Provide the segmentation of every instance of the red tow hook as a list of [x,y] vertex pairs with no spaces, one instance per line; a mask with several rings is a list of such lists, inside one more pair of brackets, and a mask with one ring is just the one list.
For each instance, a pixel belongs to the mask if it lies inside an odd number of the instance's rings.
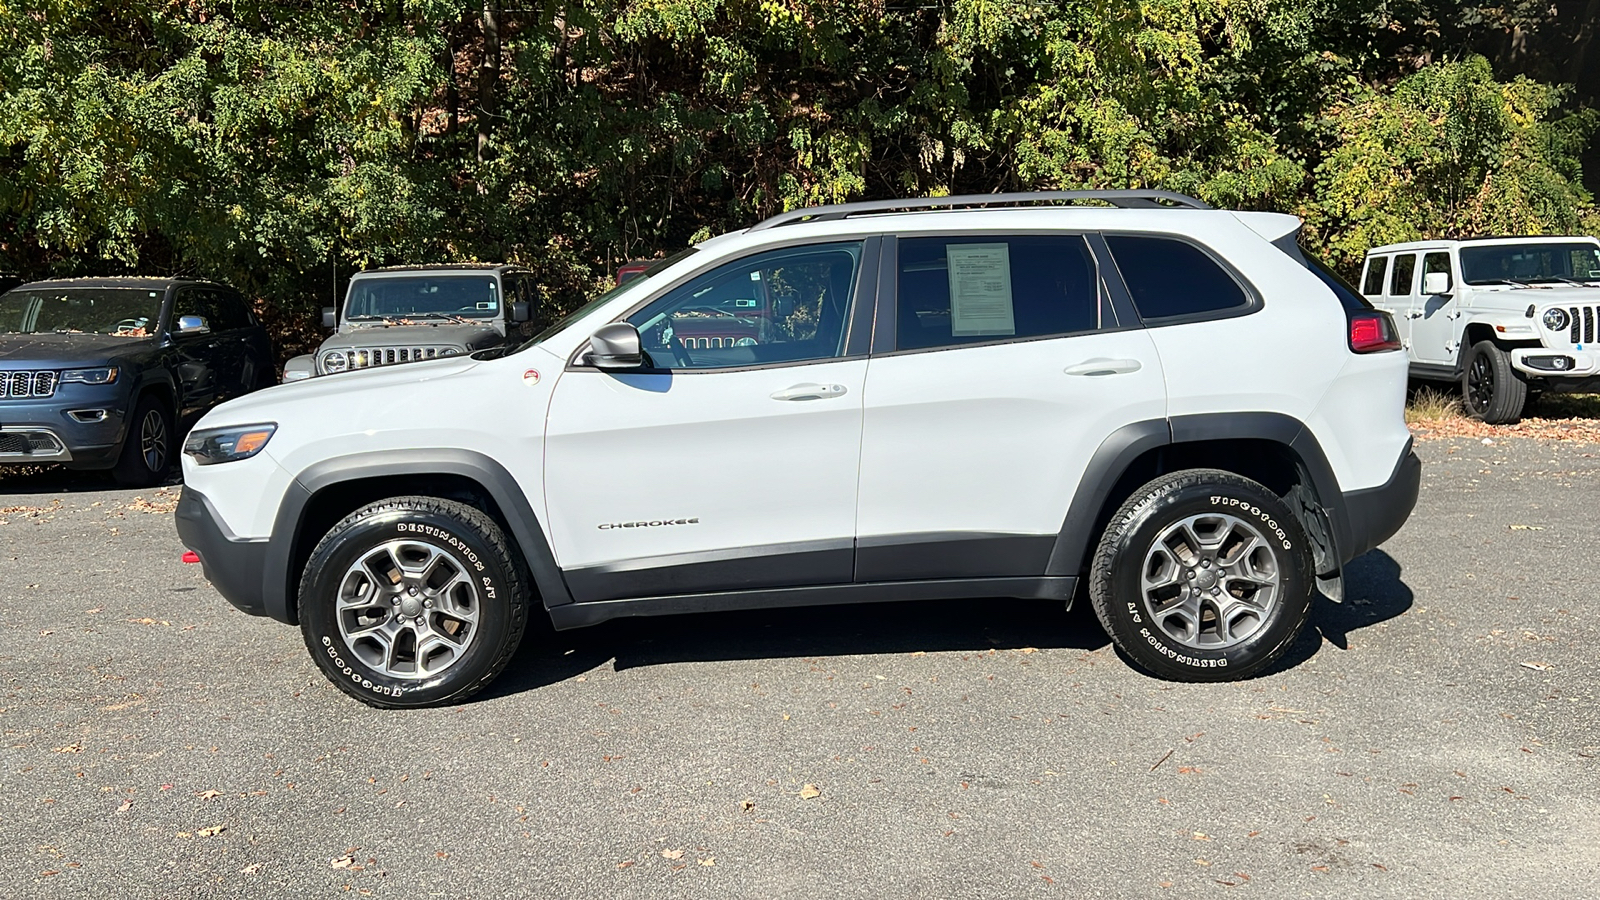
[[186,564],[196,564],[201,562],[199,555],[193,551],[186,551],[182,554],[181,561]]

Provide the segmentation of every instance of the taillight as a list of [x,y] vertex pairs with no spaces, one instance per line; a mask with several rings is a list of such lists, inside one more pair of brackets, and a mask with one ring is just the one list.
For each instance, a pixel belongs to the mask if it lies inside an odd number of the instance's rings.
[[1356,353],[1368,353],[1397,350],[1402,348],[1394,321],[1388,313],[1380,311],[1363,311],[1350,315],[1348,337],[1350,349]]

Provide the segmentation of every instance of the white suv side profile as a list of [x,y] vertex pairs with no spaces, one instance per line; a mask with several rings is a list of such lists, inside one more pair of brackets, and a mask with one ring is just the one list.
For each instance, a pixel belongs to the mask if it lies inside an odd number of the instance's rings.
[[1362,292],[1375,307],[1390,312],[1396,319],[1415,380],[1459,383],[1465,410],[1474,417],[1495,425],[1519,420],[1530,396],[1542,391],[1600,391],[1600,353],[1596,332],[1600,315],[1600,240],[1586,237],[1533,237],[1424,241],[1378,247],[1368,252],[1361,280]]
[[462,701],[505,668],[534,612],[567,629],[625,616],[931,598],[1088,598],[1114,643],[1138,666],[1159,677],[1197,682],[1248,677],[1272,665],[1303,630],[1316,589],[1338,598],[1342,565],[1395,533],[1414,507],[1421,473],[1402,414],[1407,368],[1391,319],[1300,252],[1294,216],[1217,210],[1178,194],[1127,191],[1014,194],[861,203],[797,211],[701,243],[592,301],[523,346],[282,385],[223,405],[206,416],[186,442],[178,531],[220,593],[242,610],[298,625],[316,662],[338,687],[372,706],[407,707]]

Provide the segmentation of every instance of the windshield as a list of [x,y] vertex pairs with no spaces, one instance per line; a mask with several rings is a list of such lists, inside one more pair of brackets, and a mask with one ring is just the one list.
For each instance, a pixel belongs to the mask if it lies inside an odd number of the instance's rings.
[[[672,265],[696,252],[695,248],[690,247],[653,263],[641,273],[591,299],[563,317],[512,352],[516,352],[535,345],[562,330],[569,323],[579,318],[624,292],[633,290]],[[475,358],[490,358],[484,354],[501,355],[492,351],[475,354]]]
[[163,298],[163,291],[134,288],[37,288],[14,290],[0,297],[0,333],[89,333],[133,337],[144,337],[155,333]]
[[457,318],[490,319],[498,316],[501,307],[498,287],[494,275],[479,274],[379,277],[359,277],[352,280],[344,312],[346,321],[379,320],[415,318]]
[[1600,248],[1589,242],[1568,241],[1490,246],[1463,247],[1460,252],[1463,280],[1469,285],[1546,283],[1555,282],[1600,282]]

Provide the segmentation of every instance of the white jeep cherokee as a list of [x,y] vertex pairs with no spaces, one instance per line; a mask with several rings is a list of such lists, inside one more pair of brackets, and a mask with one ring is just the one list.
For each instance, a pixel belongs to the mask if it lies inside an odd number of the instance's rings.
[[280,386],[217,407],[187,440],[178,531],[221,593],[242,610],[299,625],[316,663],[346,692],[377,707],[459,702],[506,667],[534,610],[566,629],[624,616],[930,598],[1046,598],[1068,603],[1082,585],[1115,645],[1150,674],[1191,682],[1247,677],[1271,665],[1301,633],[1318,585],[1337,599],[1342,565],[1395,533],[1414,507],[1421,473],[1402,414],[1407,368],[1391,320],[1300,253],[1294,216],[1219,210],[1166,192],[1063,192],[863,203],[796,211],[702,243],[589,303],[524,346]]
[[1600,351],[1596,333],[1600,316],[1600,240],[1583,236],[1424,241],[1378,247],[1368,252],[1362,277],[1362,293],[1378,308],[1395,315],[1414,379],[1460,383],[1464,407],[1470,415],[1493,424],[1516,422],[1521,416],[1529,396],[1545,390],[1600,392]]

